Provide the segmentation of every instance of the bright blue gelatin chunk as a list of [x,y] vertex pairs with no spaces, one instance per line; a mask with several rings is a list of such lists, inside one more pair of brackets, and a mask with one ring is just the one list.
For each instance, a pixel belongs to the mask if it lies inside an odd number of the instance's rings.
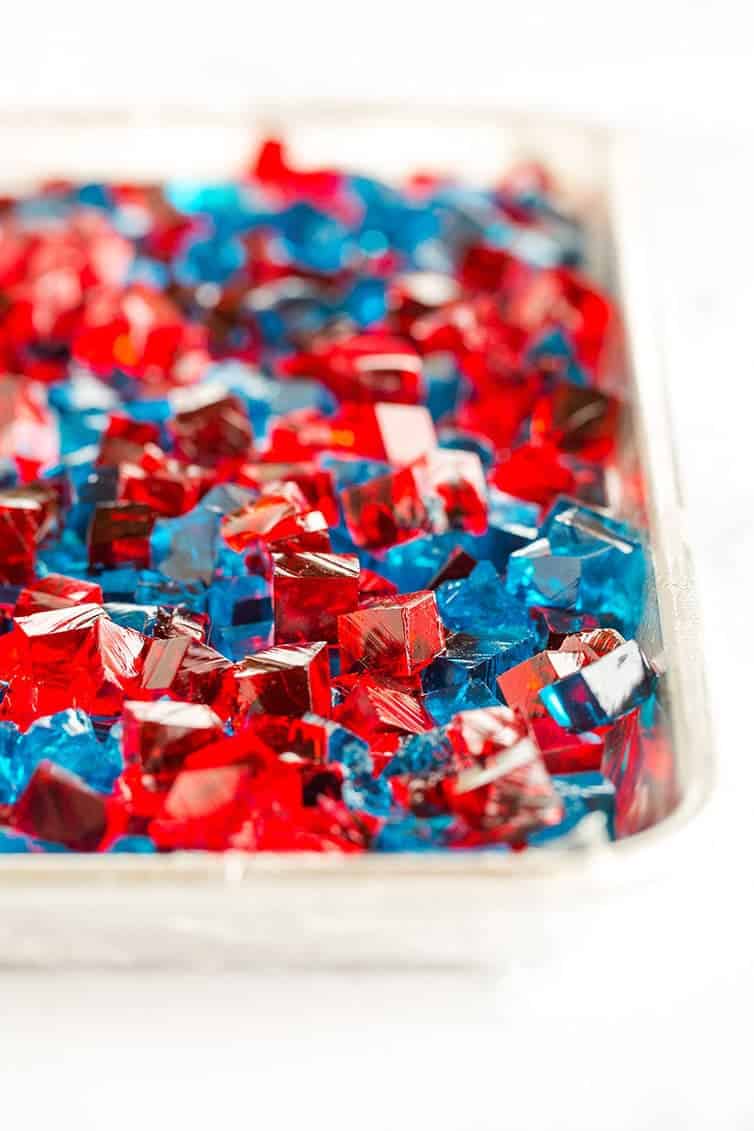
[[342,490],[348,487],[360,485],[372,479],[381,477],[390,473],[391,469],[389,464],[381,461],[364,458],[343,458],[324,454],[321,458],[321,466],[332,473],[335,486],[337,490]]
[[69,851],[66,847],[60,844],[40,840],[33,838],[9,828],[0,827],[0,854],[57,853],[63,853]]
[[143,835],[123,835],[112,842],[107,851],[116,854],[151,854],[156,853],[157,849],[155,843],[149,836]]
[[272,619],[272,603],[269,581],[259,576],[247,576],[216,579],[210,587],[207,596],[207,610],[213,626],[223,627],[235,625],[255,625]]
[[612,840],[614,833],[615,786],[597,770],[564,775],[555,775],[552,779],[554,787],[562,801],[564,809],[564,819],[557,825],[529,835],[528,840],[530,844],[544,844],[557,839],[571,831],[591,812],[601,812],[605,815],[608,835]]
[[195,239],[184,246],[182,253],[173,263],[173,270],[179,282],[187,286],[193,286],[209,283],[221,286],[228,282],[243,265],[245,260],[244,244],[237,238],[220,238],[216,236],[208,239]]
[[410,592],[425,588],[429,582],[445,563],[454,549],[461,548],[478,560],[482,555],[483,538],[460,531],[449,531],[441,534],[433,534],[415,538],[391,547],[385,552],[377,566],[380,573],[397,585],[402,592]]
[[587,731],[614,721],[640,705],[652,695],[657,681],[656,673],[635,640],[630,640],[579,671],[571,674],[541,689],[538,696],[550,714],[558,724],[570,730]]
[[155,571],[141,571],[138,575],[138,581],[132,596],[134,603],[146,605],[185,605],[189,612],[204,612],[206,608],[207,588],[203,582],[195,580],[176,580]]
[[16,754],[20,733],[18,727],[12,722],[2,721],[0,725],[0,804],[11,804],[20,793],[27,779],[25,768]]
[[453,816],[443,816],[428,818],[421,818],[410,815],[406,815],[388,820],[376,837],[373,847],[377,852],[418,852],[439,850],[447,845],[454,820]]
[[154,605],[140,605],[123,602],[106,602],[103,607],[112,620],[122,627],[133,629],[145,635],[151,635],[157,618],[158,608]]
[[353,239],[347,230],[336,219],[304,203],[297,203],[275,216],[275,225],[283,240],[287,251],[296,262],[303,266],[326,273],[336,272],[344,267],[355,247]]
[[387,310],[386,295],[386,286],[384,280],[374,277],[366,277],[356,281],[349,291],[343,297],[340,304],[340,310],[356,322],[359,327],[363,328],[379,322],[384,318]]
[[525,605],[511,597],[507,592],[494,566],[488,561],[480,561],[467,578],[445,582],[437,590],[437,602],[442,619],[449,631],[464,632],[483,637],[488,636],[515,643],[534,636],[531,620]]
[[210,510],[200,506],[179,517],[158,519],[154,526],[151,537],[151,557],[153,565],[164,575],[176,581],[201,581],[208,585],[212,580],[218,551],[220,516]]
[[254,653],[271,646],[273,642],[274,630],[273,620],[269,619],[258,623],[226,626],[212,626],[209,637],[209,644],[224,656],[232,661],[237,662]]
[[368,742],[348,729],[330,719],[326,719],[307,711],[302,717],[304,722],[313,723],[323,727],[327,736],[327,761],[341,764],[355,777],[371,773],[373,765]]
[[453,749],[444,725],[439,725],[435,729],[407,737],[403,740],[398,749],[383,770],[383,776],[388,778],[407,774],[422,776],[447,769],[453,761]]
[[86,713],[78,709],[69,708],[54,715],[37,719],[17,741],[15,755],[24,775],[24,786],[40,761],[47,759],[78,775],[94,789],[108,793],[123,767],[122,759],[112,746],[98,740],[91,720]]
[[[437,421],[454,410],[458,403],[464,383],[462,376],[453,355],[448,353],[434,353],[424,358],[424,374],[427,390],[426,402],[434,421]],[[441,446],[453,447],[449,444]]]
[[448,637],[445,652],[434,660],[422,673],[422,683],[425,693],[446,688],[459,688],[472,680],[485,684],[493,694],[497,694],[497,677],[509,668],[533,655],[538,645],[536,635],[529,634],[513,640],[493,637],[479,637],[469,633],[454,633]]
[[393,808],[393,800],[392,791],[389,781],[382,777],[375,778],[369,772],[348,777],[344,781],[342,787],[342,798],[344,803],[350,810],[358,812],[365,812],[375,816],[387,816]]
[[447,724],[457,712],[474,709],[499,706],[499,702],[488,685],[480,680],[472,679],[458,687],[444,687],[427,693],[424,698],[424,705],[438,725]]
[[537,539],[528,546],[512,554],[509,560],[506,583],[509,591],[530,604],[541,604],[614,617],[624,635],[633,635],[641,617],[647,570],[644,549],[637,535],[626,525],[587,508],[565,500],[558,503],[546,520]]

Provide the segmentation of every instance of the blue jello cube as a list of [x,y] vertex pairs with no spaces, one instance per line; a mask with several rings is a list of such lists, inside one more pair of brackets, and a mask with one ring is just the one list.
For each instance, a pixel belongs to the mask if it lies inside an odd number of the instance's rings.
[[446,725],[457,712],[479,708],[499,706],[499,702],[488,685],[477,679],[472,679],[457,687],[444,687],[427,693],[424,698],[424,705],[438,725]]
[[637,535],[627,526],[580,505],[566,502],[557,504],[540,530],[540,536],[528,546],[514,552],[509,559],[506,583],[508,591],[531,605],[546,605],[613,616],[626,636],[634,633],[641,617],[646,576],[645,551]]
[[554,720],[561,726],[569,730],[584,731],[609,724],[639,706],[652,695],[657,681],[656,673],[635,640],[630,640],[583,668],[539,690],[539,697]]
[[535,634],[526,606],[507,592],[494,566],[488,561],[480,561],[467,578],[446,582],[437,589],[438,610],[446,627],[449,631],[463,632],[482,637],[487,636],[513,644],[531,639],[534,643]]
[[533,633],[525,635],[514,633],[512,639],[488,636],[477,636],[471,633],[454,633],[447,637],[445,652],[434,660],[422,673],[422,685],[426,692],[450,688],[459,688],[473,680],[481,682],[496,694],[497,678],[503,672],[533,655],[537,647],[537,640]]
[[383,770],[383,775],[388,778],[407,774],[423,776],[446,769],[451,765],[453,758],[453,748],[444,725],[439,725],[431,730],[409,736],[402,741],[398,749]]

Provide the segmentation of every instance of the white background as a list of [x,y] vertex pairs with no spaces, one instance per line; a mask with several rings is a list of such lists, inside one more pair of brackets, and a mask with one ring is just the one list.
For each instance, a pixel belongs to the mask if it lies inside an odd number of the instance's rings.
[[119,1127],[422,1128],[447,1131],[753,1129],[751,851],[746,829],[752,810],[751,642],[752,522],[752,199],[752,30],[744,4],[670,1],[616,5],[590,0],[567,3],[355,4],[174,5],[154,3],[18,5],[2,14],[0,117],[86,110],[247,107],[266,97],[479,102],[581,115],[658,134],[687,135],[682,166],[695,172],[678,193],[669,168],[658,179],[653,231],[667,363],[689,383],[673,404],[706,629],[712,702],[721,762],[718,790],[735,819],[678,878],[678,902],[651,888],[627,906],[607,908],[592,935],[579,938],[577,916],[550,958],[484,974],[379,971],[358,978],[341,974],[119,975],[93,971],[31,975],[10,971],[0,975],[0,1109],[7,1127],[80,1129]]

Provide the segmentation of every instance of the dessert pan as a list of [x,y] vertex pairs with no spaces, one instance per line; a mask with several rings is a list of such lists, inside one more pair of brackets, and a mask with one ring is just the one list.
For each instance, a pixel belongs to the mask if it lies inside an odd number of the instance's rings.
[[[648,254],[639,141],[629,135],[534,117],[442,109],[407,114],[371,107],[264,106],[236,116],[29,115],[0,118],[0,177],[7,192],[52,176],[86,179],[224,178],[234,173],[263,134],[279,131],[302,163],[334,163],[390,180],[416,169],[446,171],[476,182],[493,179],[510,162],[523,157],[541,158],[561,181],[568,204],[586,223],[589,271],[616,296],[622,315],[608,376],[629,402],[619,463],[610,477],[611,504],[619,514],[646,522],[654,580],[639,638],[664,669],[660,732],[652,748],[652,766],[637,763],[622,798],[622,836],[609,846],[585,829],[579,837],[523,853],[399,854],[366,856],[179,853],[159,856],[0,855],[0,966],[40,967],[88,965],[161,968],[215,966],[367,968],[492,965],[551,949],[560,913],[589,913],[673,864],[697,835],[698,813],[712,789],[714,776],[697,608],[691,574],[668,413],[671,376],[664,371],[646,268]],[[625,490],[639,466],[645,484],[644,502]]]

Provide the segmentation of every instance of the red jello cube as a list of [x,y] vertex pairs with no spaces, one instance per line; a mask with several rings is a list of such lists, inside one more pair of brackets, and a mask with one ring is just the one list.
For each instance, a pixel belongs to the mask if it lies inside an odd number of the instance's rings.
[[23,724],[38,716],[49,715],[70,706],[77,706],[91,714],[111,716],[120,712],[124,695],[137,688],[141,670],[144,639],[138,632],[113,623],[100,605],[89,604],[33,614],[16,620],[12,631],[0,639],[0,664],[11,684],[3,702],[3,716]]
[[362,674],[355,683],[352,689],[343,701],[335,710],[333,716],[338,723],[364,738],[376,749],[385,749],[386,739],[388,746],[395,746],[400,736],[412,733],[421,733],[434,727],[434,721],[418,700],[388,680]]
[[544,687],[580,669],[597,657],[584,649],[565,651],[547,650],[525,660],[504,672],[497,678],[498,685],[505,701],[512,708],[517,708],[530,718],[539,717],[547,712],[539,697],[539,691]]
[[362,404],[346,403],[332,422],[334,430],[342,439],[342,446],[350,448],[354,453],[378,460],[384,460],[398,467],[411,464],[436,448],[437,444],[433,421],[427,408],[421,405],[412,405],[388,403]]
[[189,754],[221,737],[223,733],[222,721],[210,708],[203,704],[169,701],[156,702],[126,701],[123,710],[123,752],[126,763],[137,763],[148,773],[176,772]]
[[155,520],[155,512],[147,505],[140,503],[103,502],[95,506],[88,533],[89,566],[114,568],[127,565],[144,568],[150,565],[150,536]]
[[603,461],[612,454],[616,444],[620,409],[620,402],[614,397],[591,386],[581,386],[564,381],[558,383],[552,391],[540,397],[534,407],[530,425],[532,439],[539,442],[551,442],[562,451],[571,453],[586,461],[596,462]]
[[43,506],[37,501],[30,498],[18,498],[5,494],[0,494],[0,582],[7,584],[24,584],[33,576],[38,537],[44,518]]
[[214,466],[220,457],[242,458],[250,454],[254,438],[247,410],[240,398],[221,387],[209,383],[186,389],[177,390],[170,396],[174,415],[170,423],[176,454],[186,461],[204,466]]
[[290,715],[312,712],[321,716],[329,716],[331,712],[331,699],[328,646],[324,641],[301,644],[277,645],[246,657],[234,666],[236,693],[234,716],[237,723],[253,714]]
[[97,464],[116,466],[125,462],[139,463],[145,444],[159,444],[160,430],[157,425],[147,421],[138,421],[121,414],[111,414],[107,427],[101,438]]
[[327,385],[341,401],[393,402],[414,404],[420,400],[423,391],[421,358],[413,345],[407,339],[379,332],[369,332],[326,343],[316,352],[299,355],[285,364],[288,374],[314,377]]
[[428,488],[441,498],[448,524],[451,529],[461,529],[476,534],[483,534],[487,528],[487,486],[480,458],[475,452],[438,448],[426,459],[426,476]]
[[50,573],[43,578],[36,580],[20,592],[15,605],[14,614],[15,618],[28,616],[33,613],[70,607],[83,604],[102,604],[103,597],[101,588],[98,584],[68,577],[60,574]]
[[412,676],[428,665],[444,648],[444,631],[438,612],[435,593],[426,591],[375,600],[369,607],[338,617],[338,636],[341,654],[341,670],[348,670],[358,666],[397,677]]
[[513,451],[508,458],[496,466],[491,475],[492,482],[501,490],[516,497],[548,506],[558,494],[567,494],[572,491],[575,482],[573,473],[564,462],[556,448],[550,445],[525,444]]
[[347,488],[340,492],[346,524],[352,539],[356,545],[372,549],[384,549],[432,529],[432,523],[425,504],[418,473],[412,468],[405,469]]
[[26,834],[42,840],[62,844],[75,851],[95,851],[102,841],[108,825],[108,803],[106,798],[88,787],[80,778],[49,761],[42,761],[37,767],[12,812],[12,826]]
[[600,770],[604,746],[604,738],[594,732],[583,732],[578,734],[565,730],[548,715],[545,714],[532,720],[532,728],[549,774],[561,774]]
[[310,508],[323,513],[329,525],[336,525],[339,520],[339,514],[332,473],[326,469],[322,469],[312,462],[285,463],[266,462],[244,464],[240,469],[236,481],[242,485],[263,489],[272,482],[293,482],[301,491],[308,502]]
[[359,593],[359,561],[355,555],[302,552],[287,554],[273,553],[273,590],[275,637],[277,643],[325,640],[333,644],[337,638],[337,618],[340,614],[353,611],[358,607]]

